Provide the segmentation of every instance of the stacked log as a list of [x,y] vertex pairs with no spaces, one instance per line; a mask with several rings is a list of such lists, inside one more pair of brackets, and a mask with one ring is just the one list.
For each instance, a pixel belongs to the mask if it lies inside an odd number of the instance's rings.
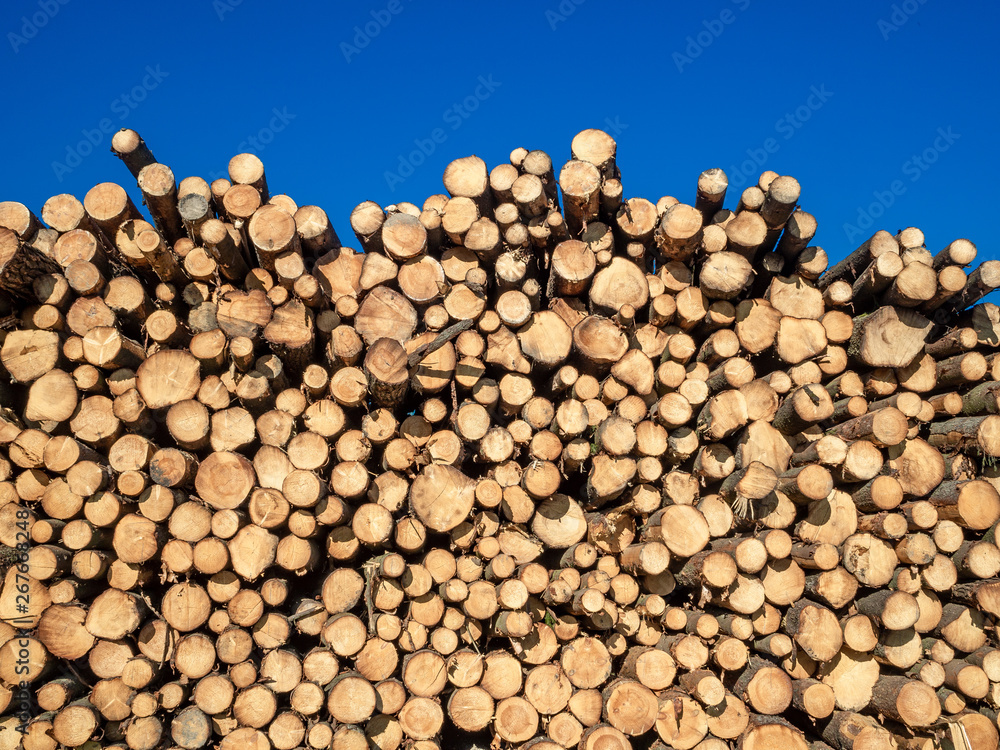
[[0,203],[0,288],[11,314],[2,332],[3,408],[0,412],[0,544],[9,547],[0,602],[0,747],[227,748],[443,748],[481,732],[498,745],[546,750],[925,747],[941,736],[974,748],[996,747],[1000,696],[1000,550],[995,541],[1000,512],[1000,308],[982,299],[1000,284],[1000,261],[973,267],[977,247],[963,238],[932,254],[918,228],[878,232],[834,266],[814,240],[817,219],[799,208],[800,183],[771,171],[737,197],[719,168],[702,173],[690,202],[624,197],[613,138],[590,129],[572,139],[572,158],[558,169],[547,153],[519,148],[492,170],[475,155],[448,164],[442,194],[385,207],[366,200],[350,213],[356,248],[343,245],[324,210],[271,192],[259,158],[237,154],[225,180],[177,179],[132,130],[117,134],[112,147],[137,180],[150,221],[114,182],[48,200],[38,216],[20,203]]

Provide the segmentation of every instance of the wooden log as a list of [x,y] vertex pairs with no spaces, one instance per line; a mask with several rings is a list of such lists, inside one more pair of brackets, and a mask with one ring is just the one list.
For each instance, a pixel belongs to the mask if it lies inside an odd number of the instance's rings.
[[893,407],[887,407],[846,421],[832,428],[831,433],[846,440],[859,439],[866,439],[879,446],[896,446],[904,441],[908,432],[907,418],[897,409]]
[[15,232],[5,227],[0,227],[0,288],[14,296],[28,298],[33,297],[33,284],[36,279],[46,274],[59,272],[59,267],[53,260],[31,246],[23,243]]
[[111,150],[127,167],[136,179],[144,166],[155,163],[155,159],[142,137],[134,130],[122,128],[112,137]]
[[935,447],[961,448],[970,447],[975,447],[987,455],[993,456],[995,451],[1000,451],[1000,447],[994,437],[994,431],[1000,428],[1000,422],[992,417],[996,415],[986,415],[973,417],[961,417],[943,422],[932,423],[928,442]]
[[823,732],[823,738],[833,746],[842,750],[855,747],[890,748],[895,746],[893,735],[875,719],[852,711],[842,710],[835,712]]
[[695,207],[678,203],[667,209],[664,213],[657,230],[656,243],[663,256],[669,260],[688,261],[700,247],[702,242],[703,211]]
[[601,177],[598,167],[587,161],[575,159],[566,163],[560,171],[559,182],[563,197],[567,226],[571,234],[576,235],[583,231],[590,222],[597,220],[599,213],[599,204]]
[[451,196],[471,199],[476,203],[483,214],[492,207],[492,196],[488,187],[489,183],[486,165],[478,156],[470,156],[452,161],[446,168],[443,180],[446,189]]
[[792,682],[784,671],[765,660],[752,656],[749,663],[734,685],[734,694],[741,696],[754,711],[767,715],[781,714],[792,702]]
[[610,264],[596,273],[589,291],[590,303],[595,312],[610,314],[618,313],[625,304],[629,305],[635,310],[642,309],[648,301],[649,295],[648,283],[641,269],[634,263],[625,258],[613,258]]
[[182,237],[184,233],[180,216],[177,210],[177,188],[173,173],[165,164],[151,163],[143,167],[136,177],[146,205],[158,230],[166,239],[168,243],[172,244]]
[[846,258],[828,270],[821,280],[820,284],[822,288],[826,289],[839,280],[856,278],[873,259],[887,253],[899,253],[899,245],[893,236],[884,230],[879,230]]
[[873,704],[884,714],[910,727],[930,726],[938,719],[940,707],[932,688],[921,682],[908,679],[904,677],[884,676],[879,679],[873,690]]
[[982,480],[959,481],[942,482],[928,500],[937,508],[939,517],[953,522],[964,528],[983,529],[988,528],[994,524],[1000,516],[1000,498],[993,487]]
[[[920,354],[931,326],[930,322],[918,314],[907,309],[901,309],[889,306],[880,308],[871,314],[861,319],[856,319],[854,331],[850,344],[849,353],[870,367],[906,367]],[[891,348],[884,342],[893,342]]]
[[572,140],[571,149],[574,158],[593,164],[601,171],[602,177],[606,180],[617,177],[618,172],[615,159],[616,155],[616,144],[613,138],[605,132],[597,129],[587,129],[577,134]]
[[782,403],[774,417],[774,427],[785,434],[794,434],[800,432],[810,426],[833,416],[834,406],[829,394],[825,389],[815,385],[805,385],[788,395]]
[[973,305],[1000,285],[1000,263],[991,260],[985,262],[972,272],[969,276],[963,291],[953,297],[948,304],[954,309],[960,310]]
[[272,272],[277,257],[286,251],[301,254],[301,247],[294,219],[288,212],[277,206],[268,204],[261,207],[254,212],[248,223],[247,234],[250,244],[253,248],[261,267]]

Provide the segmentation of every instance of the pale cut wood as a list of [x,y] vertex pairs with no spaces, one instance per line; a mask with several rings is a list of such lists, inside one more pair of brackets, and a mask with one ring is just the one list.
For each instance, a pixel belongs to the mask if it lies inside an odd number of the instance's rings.
[[[1000,309],[980,298],[1000,283],[995,261],[974,269],[975,245],[959,239],[933,257],[919,228],[878,233],[830,269],[796,179],[766,170],[731,211],[722,207],[729,180],[719,168],[701,173],[691,206],[671,195],[625,200],[611,136],[593,129],[578,135],[557,183],[550,155],[521,148],[492,172],[478,156],[449,163],[444,192],[421,203],[359,204],[350,218],[362,252],[342,247],[324,210],[269,191],[259,157],[238,154],[225,180],[175,179],[130,130],[115,138],[134,166],[154,227],[112,182],[97,186],[83,203],[68,195],[49,198],[39,218],[19,202],[0,203],[4,327],[0,363],[10,380],[0,399],[0,544],[15,550],[29,538],[26,567],[9,565],[0,593],[0,679],[34,684],[40,711],[21,743],[28,749],[96,741],[151,750],[166,741],[180,747],[323,747],[440,750],[461,730],[535,749],[806,747],[840,747],[928,747],[945,711],[953,744],[964,726],[974,746],[996,744],[991,710],[1000,673],[990,627],[1000,611],[998,404]],[[86,657],[88,674],[57,676],[54,667]],[[17,700],[16,688],[0,688],[0,708]]]
[[125,165],[134,177],[138,177],[144,167],[156,161],[146,143],[136,131],[126,128],[122,128],[112,137],[111,150]]
[[870,315],[855,321],[855,329],[850,344],[849,353],[871,367],[906,367],[920,354],[932,324],[920,315],[909,310],[890,307],[882,307]]

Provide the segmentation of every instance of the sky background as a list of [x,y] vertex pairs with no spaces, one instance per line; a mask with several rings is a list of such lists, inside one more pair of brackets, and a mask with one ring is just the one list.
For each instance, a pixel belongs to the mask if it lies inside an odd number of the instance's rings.
[[797,177],[802,185],[801,206],[820,221],[815,241],[836,262],[878,229],[922,228],[932,253],[959,236],[976,242],[981,260],[998,257],[993,234],[1000,189],[990,175],[997,162],[999,3],[930,1],[811,3],[717,0],[701,3],[602,3],[597,0],[488,4],[381,0],[348,4],[214,0],[100,6],[80,0],[5,0],[0,11],[5,112],[0,124],[0,200],[19,200],[38,213],[48,196],[69,191],[81,198],[96,182],[118,181],[140,206],[140,195],[127,168],[109,153],[111,134],[120,127],[134,128],[176,176],[222,177],[233,154],[252,150],[263,159],[271,192],[325,208],[345,245],[356,245],[347,217],[359,201],[416,202],[443,191],[441,176],[449,160],[475,153],[495,167],[516,147],[546,150],[558,168],[568,159],[572,135],[590,126],[605,129],[616,138],[625,197],[674,197],[693,204],[697,176],[706,168],[721,166],[730,177],[729,208],[765,168]]

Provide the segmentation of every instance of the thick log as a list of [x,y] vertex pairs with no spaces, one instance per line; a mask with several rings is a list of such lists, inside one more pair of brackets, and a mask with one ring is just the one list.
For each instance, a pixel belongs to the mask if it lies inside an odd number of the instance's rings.
[[855,321],[854,332],[850,341],[849,354],[870,367],[907,367],[921,353],[932,324],[920,315],[910,310],[886,306],[880,308],[869,315]]

